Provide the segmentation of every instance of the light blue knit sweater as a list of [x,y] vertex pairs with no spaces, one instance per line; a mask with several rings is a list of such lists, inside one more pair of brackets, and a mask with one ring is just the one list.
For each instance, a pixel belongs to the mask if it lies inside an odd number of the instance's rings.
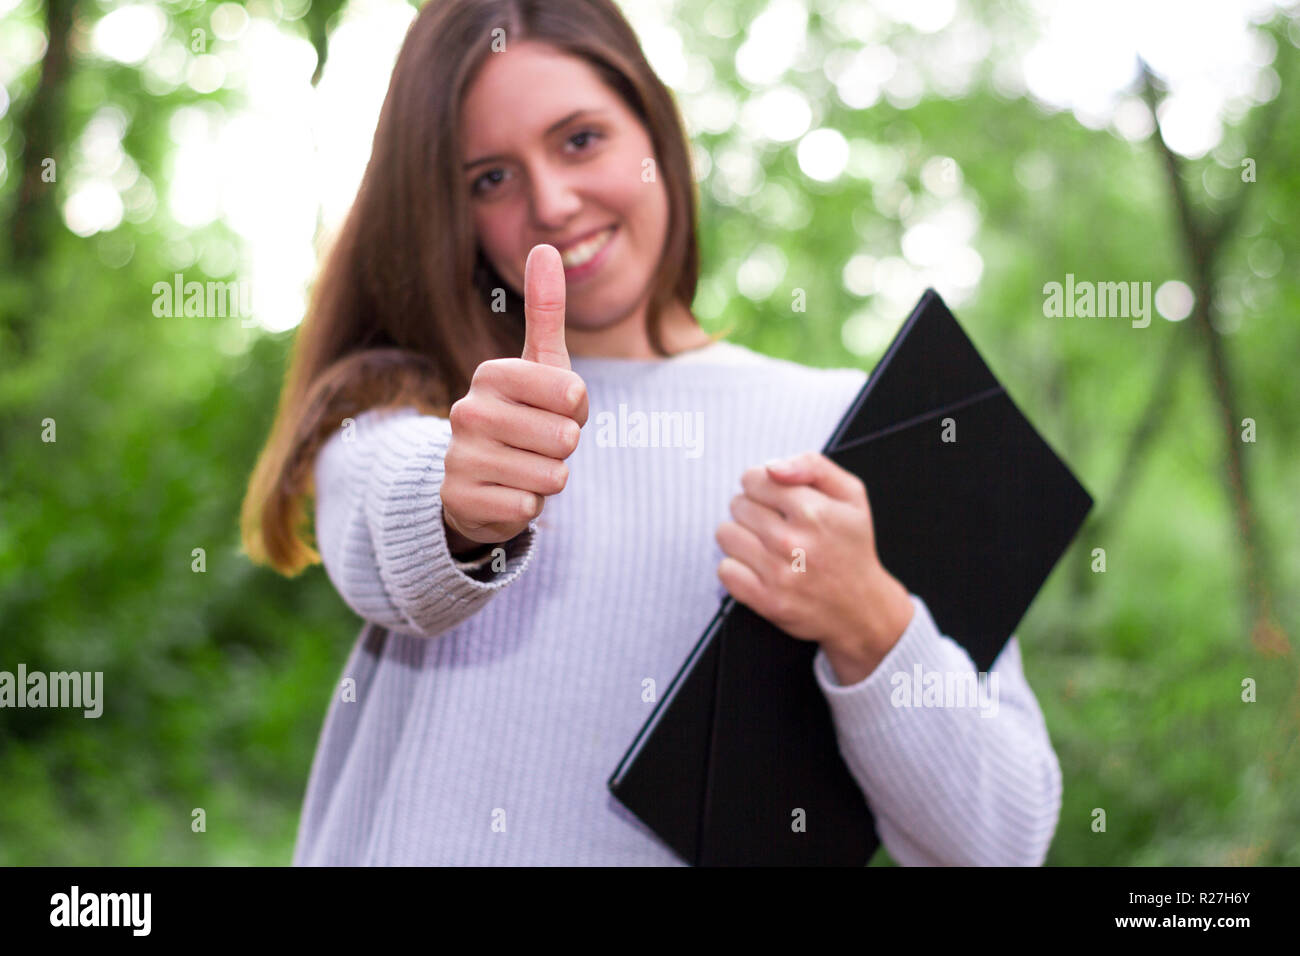
[[[715,571],[722,554],[714,539],[746,467],[823,446],[867,376],[858,369],[813,369],[721,342],[665,360],[572,358],[588,388],[590,412],[564,488],[507,551],[506,569],[477,579],[454,566],[443,531],[439,490],[450,424],[410,409],[367,412],[331,438],[316,460],[316,534],[326,573],[347,604],[372,627],[364,629],[335,687],[311,772],[294,857],[294,864],[681,865],[675,854],[610,795],[605,783],[653,708],[643,692],[648,677],[661,695],[726,595]],[[872,808],[884,846],[900,864],[1041,864],[1061,810],[1061,773],[1037,702],[1023,675],[1018,642],[1013,635],[988,677],[998,706],[899,706],[899,674],[974,671],[966,652],[938,631],[921,596],[913,594],[914,617],[900,640],[871,676],[842,687],[819,650],[812,667],[832,712],[841,752]]]

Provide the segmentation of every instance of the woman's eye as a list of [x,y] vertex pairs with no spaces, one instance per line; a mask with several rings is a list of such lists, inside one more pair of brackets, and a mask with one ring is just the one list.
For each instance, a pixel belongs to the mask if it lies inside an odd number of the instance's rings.
[[[471,190],[474,195],[479,196],[485,195],[493,191],[492,187],[500,183],[500,179],[488,180],[494,175],[503,176],[505,171],[495,167],[481,176],[471,185]],[[575,141],[582,140],[582,142],[576,144],[579,152],[586,152],[590,147],[590,141],[602,138],[603,134],[593,129],[584,129],[570,136],[567,142],[575,145]]]
[[501,173],[504,171],[497,169],[492,169],[478,178],[471,186],[472,192],[477,195],[483,194],[488,191],[483,188],[484,181],[494,174]]
[[597,140],[601,135],[598,131],[591,129],[586,129],[576,133],[568,139],[570,143],[572,143],[581,137],[590,137]]

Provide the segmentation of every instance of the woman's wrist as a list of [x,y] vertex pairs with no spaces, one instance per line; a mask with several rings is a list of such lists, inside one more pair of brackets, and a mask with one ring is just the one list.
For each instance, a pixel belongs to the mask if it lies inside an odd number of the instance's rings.
[[907,587],[882,568],[880,573],[874,577],[861,605],[863,616],[848,623],[848,627],[836,636],[820,643],[825,654],[842,685],[856,684],[870,675],[899,640],[911,622],[914,610]]
[[489,544],[474,541],[463,536],[450,525],[444,512],[443,517],[443,524],[449,551],[456,560],[471,560],[478,557],[490,548]]

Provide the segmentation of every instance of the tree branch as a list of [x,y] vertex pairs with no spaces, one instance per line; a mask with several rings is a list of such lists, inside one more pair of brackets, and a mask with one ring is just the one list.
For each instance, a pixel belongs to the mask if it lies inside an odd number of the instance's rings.
[[[68,69],[68,41],[76,0],[48,0],[46,10],[47,49],[42,61],[39,80],[20,121],[20,151],[15,157],[15,167],[22,172],[16,202],[10,221],[11,257],[14,275],[29,276],[31,268],[45,257],[49,244],[49,232],[57,222],[53,183],[42,180],[43,159],[55,157],[64,123],[63,96]],[[26,354],[30,348],[31,318],[22,300],[26,296],[20,298],[0,318],[13,333],[18,354]]]
[[1271,652],[1290,653],[1289,643],[1273,617],[1263,552],[1238,434],[1240,419],[1233,373],[1225,345],[1211,321],[1215,313],[1214,278],[1223,238],[1229,225],[1241,215],[1240,208],[1208,228],[1199,221],[1186,192],[1181,161],[1166,143],[1158,118],[1157,88],[1159,84],[1145,62],[1141,61],[1142,95],[1157,122],[1153,138],[1161,156],[1181,227],[1184,249],[1192,274],[1195,298],[1191,320],[1205,344],[1213,393],[1217,401],[1220,430],[1226,454],[1226,475],[1243,552],[1243,568],[1250,597],[1252,617],[1252,638],[1258,648]]

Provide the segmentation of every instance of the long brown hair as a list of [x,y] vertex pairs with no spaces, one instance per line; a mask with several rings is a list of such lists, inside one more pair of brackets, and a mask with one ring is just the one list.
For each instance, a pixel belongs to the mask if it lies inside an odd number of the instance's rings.
[[[503,281],[478,248],[466,191],[461,188],[458,118],[463,95],[494,43],[540,40],[585,60],[640,118],[649,133],[669,202],[668,235],[647,302],[647,331],[653,350],[664,357],[660,316],[675,299],[690,308],[698,281],[697,204],[687,142],[674,99],[647,62],[635,34],[612,0],[429,0],[410,26],[397,59],[375,131],[371,156],[353,205],[325,261],[295,341],[271,433],[253,471],[241,511],[243,546],[252,560],[292,576],[321,559],[306,538],[305,497],[313,495],[312,466],[319,448],[345,418],[376,407],[412,405],[424,413],[447,417],[451,404],[467,391],[475,369],[483,360],[522,354],[524,336],[523,299]],[[494,291],[504,290],[504,312],[491,310]]]

